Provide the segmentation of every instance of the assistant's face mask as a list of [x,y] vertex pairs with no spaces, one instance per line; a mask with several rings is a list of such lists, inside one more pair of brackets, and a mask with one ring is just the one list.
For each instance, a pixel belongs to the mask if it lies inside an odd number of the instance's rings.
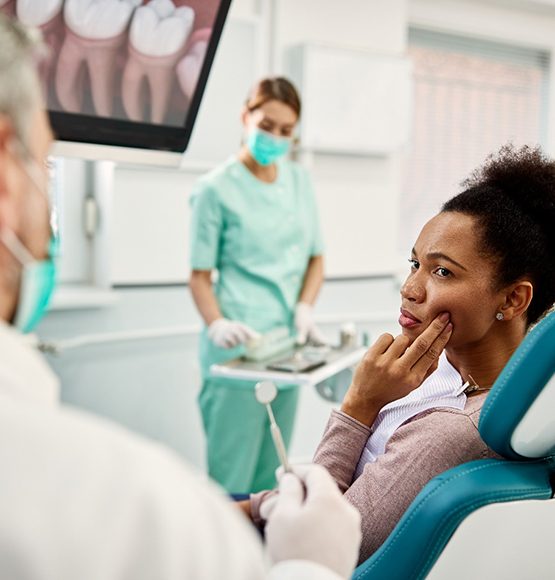
[[291,143],[291,139],[287,137],[277,137],[258,128],[254,128],[249,131],[247,139],[247,146],[254,159],[261,165],[266,166],[272,164],[281,157],[288,153]]
[[[3,229],[0,233],[0,240],[20,264],[22,268],[19,291],[13,325],[26,334],[34,329],[43,316],[47,308],[55,286],[56,270],[53,258],[55,251],[55,240],[52,236],[48,250],[48,258],[41,260],[36,260],[15,234],[12,230]],[[33,184],[42,194],[46,194],[39,178],[40,171],[35,161],[30,159],[22,166]],[[27,168],[26,163],[35,163],[35,169]]]

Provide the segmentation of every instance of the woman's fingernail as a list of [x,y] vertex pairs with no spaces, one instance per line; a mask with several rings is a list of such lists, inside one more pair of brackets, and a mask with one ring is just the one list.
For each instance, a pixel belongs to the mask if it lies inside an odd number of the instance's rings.
[[448,332],[452,331],[453,327],[453,325],[454,324],[451,323],[447,324],[446,329]]
[[447,322],[449,319],[449,313],[447,312],[445,312],[440,315],[440,320],[443,322]]

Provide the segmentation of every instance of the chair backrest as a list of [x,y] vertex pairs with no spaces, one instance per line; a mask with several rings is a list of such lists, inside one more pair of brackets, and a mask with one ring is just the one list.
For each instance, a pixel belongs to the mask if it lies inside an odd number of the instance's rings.
[[457,528],[466,517],[480,509],[495,504],[525,500],[547,500],[553,497],[553,479],[555,471],[555,341],[555,313],[551,313],[531,330],[511,358],[495,383],[482,409],[479,427],[481,435],[488,445],[508,460],[481,460],[462,465],[447,471],[430,481],[415,499],[385,542],[376,553],[356,569],[353,578],[357,580],[408,580],[425,578],[434,565]]
[[515,460],[546,457],[555,454],[555,311],[545,318],[532,329],[508,362],[495,383],[481,411],[479,426],[480,433],[485,442],[500,455]]
[[553,556],[553,528],[555,520],[555,500],[520,500],[490,504],[471,513],[461,522],[428,574],[425,580],[466,580],[473,577],[490,580],[553,580],[555,576],[555,560]]

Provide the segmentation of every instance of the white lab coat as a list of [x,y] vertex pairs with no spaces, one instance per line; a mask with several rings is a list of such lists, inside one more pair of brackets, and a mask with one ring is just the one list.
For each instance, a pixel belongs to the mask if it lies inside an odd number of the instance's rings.
[[269,571],[260,540],[249,524],[229,502],[222,490],[188,467],[170,450],[141,438],[116,425],[58,403],[58,381],[43,359],[16,330],[0,322],[0,579],[5,580],[251,580],[270,579],[337,580],[337,576],[327,569],[310,562],[292,561],[281,563]]

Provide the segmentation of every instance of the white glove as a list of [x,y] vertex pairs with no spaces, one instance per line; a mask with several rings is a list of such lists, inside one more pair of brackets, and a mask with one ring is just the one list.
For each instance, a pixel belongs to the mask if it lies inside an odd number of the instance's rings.
[[299,302],[296,307],[295,312],[295,326],[297,333],[297,343],[301,345],[309,341],[316,344],[326,344],[327,342],[324,336],[315,324],[313,317],[313,308],[310,304],[303,302]]
[[[275,490],[269,494],[266,499],[264,499],[259,508],[260,518],[266,522],[269,518],[277,503],[279,497],[279,493]],[[280,475],[278,481],[281,477]]]
[[324,467],[317,465],[294,467],[294,473],[283,473],[279,483],[279,496],[269,513],[266,528],[266,539],[269,555],[274,563],[290,560],[308,560],[324,566],[344,578],[350,578],[358,559],[361,536],[361,520],[359,512],[343,498],[335,482]]
[[252,339],[259,338],[260,334],[250,327],[240,322],[231,320],[224,318],[219,318],[211,323],[208,328],[208,336],[214,344],[222,348],[231,348],[244,343]]

